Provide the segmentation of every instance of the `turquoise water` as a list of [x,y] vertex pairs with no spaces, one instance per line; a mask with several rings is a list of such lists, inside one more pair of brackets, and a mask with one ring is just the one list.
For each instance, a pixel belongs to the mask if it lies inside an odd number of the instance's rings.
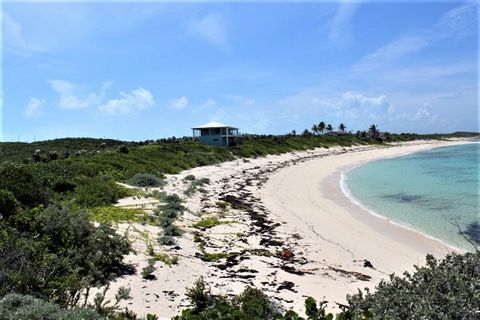
[[347,187],[352,196],[368,209],[393,221],[438,239],[450,245],[469,250],[473,247],[458,233],[457,223],[471,238],[480,240],[480,197],[479,193],[480,177],[479,165],[480,143],[472,143],[463,145],[437,148],[431,150],[414,153],[405,156],[366,163],[348,172],[345,181]]

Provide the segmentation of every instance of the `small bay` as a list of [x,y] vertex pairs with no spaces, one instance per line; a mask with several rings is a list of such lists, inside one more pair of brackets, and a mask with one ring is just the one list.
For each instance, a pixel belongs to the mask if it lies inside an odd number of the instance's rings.
[[472,240],[480,241],[480,197],[479,193],[480,177],[479,165],[480,143],[471,143],[461,145],[437,148],[390,159],[384,159],[367,163],[350,170],[347,174],[345,182],[350,196],[369,210],[394,222],[440,240],[449,245],[468,250],[474,247],[459,234],[459,227]]

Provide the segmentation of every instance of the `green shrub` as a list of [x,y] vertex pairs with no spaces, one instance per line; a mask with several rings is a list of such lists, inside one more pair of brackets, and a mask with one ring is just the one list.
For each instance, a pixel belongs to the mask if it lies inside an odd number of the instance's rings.
[[269,318],[273,315],[273,311],[269,300],[261,290],[251,287],[247,287],[244,291],[233,300],[233,304],[238,306],[240,310],[247,318],[252,319],[264,319]]
[[164,180],[161,179],[157,176],[152,174],[146,173],[136,173],[132,178],[127,181],[127,183],[133,186],[142,187],[162,187],[166,184]]
[[125,237],[117,234],[115,230],[105,223],[96,227],[89,220],[86,212],[72,210],[68,208],[60,208],[50,207],[45,210],[38,208],[22,212],[10,218],[0,229],[0,283],[0,296],[13,292],[32,295],[42,299],[60,303],[64,305],[72,305],[79,296],[82,289],[90,286],[103,285],[118,275],[132,269],[123,263],[123,256],[130,252],[130,246]]
[[180,236],[181,234],[181,230],[177,227],[174,225],[170,225],[166,227],[165,227],[163,231],[163,234],[166,236],[171,236],[175,237],[176,236]]
[[191,181],[195,180],[195,176],[191,174],[186,176],[182,179],[187,181]]
[[366,291],[348,297],[350,310],[358,319],[366,313],[372,313],[375,319],[477,319],[480,306],[480,252],[462,254],[452,253],[447,255],[445,259],[438,261],[432,255],[427,256],[427,262],[425,266],[416,268],[414,273],[405,272],[403,277],[391,275],[389,281],[381,281],[374,292]]
[[20,208],[20,204],[15,198],[12,192],[6,190],[0,189],[0,220],[3,219],[7,219],[11,216],[16,214]]
[[77,204],[83,207],[96,207],[115,203],[119,199],[130,195],[129,190],[117,184],[111,177],[105,176],[97,176],[90,178],[84,177],[79,183],[75,191],[74,197]]
[[197,179],[191,183],[193,184],[191,185],[200,186],[207,184],[210,184],[210,179],[208,178],[200,178],[202,179]]
[[81,320],[104,320],[105,318],[101,316],[93,310],[84,308],[63,309],[58,305],[41,300],[28,295],[8,294],[0,300],[0,320]]
[[170,246],[175,244],[175,239],[171,236],[167,236],[166,235],[159,237],[158,241],[160,243],[158,244]]
[[153,273],[156,269],[154,265],[156,260],[153,258],[152,258],[147,261],[147,266],[143,268],[141,274],[142,274],[142,278],[148,280],[154,280],[156,277]]
[[32,208],[39,205],[47,205],[49,201],[49,191],[43,182],[41,178],[36,172],[34,168],[29,166],[16,164],[5,164],[0,167],[0,188],[11,192],[16,199],[23,205],[28,208]]
[[181,315],[174,317],[173,320],[199,320],[222,319],[253,320],[273,319],[274,315],[272,311],[271,305],[268,299],[260,290],[248,287],[239,295],[230,300],[224,297],[213,296],[201,277],[195,283],[193,287],[188,289],[186,295],[189,299],[193,307],[192,309],[186,309],[182,311]]
[[209,306],[213,302],[213,298],[210,293],[210,290],[206,286],[205,281],[204,283],[203,277],[198,278],[192,287],[187,290],[186,295],[190,301],[196,311],[198,312],[202,311]]

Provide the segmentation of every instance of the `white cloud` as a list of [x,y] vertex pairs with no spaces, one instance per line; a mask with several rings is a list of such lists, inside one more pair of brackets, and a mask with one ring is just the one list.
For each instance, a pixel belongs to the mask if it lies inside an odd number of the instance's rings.
[[99,110],[104,113],[111,116],[122,114],[126,114],[135,111],[139,111],[147,109],[154,105],[154,98],[150,91],[140,87],[139,89],[133,90],[129,93],[120,92],[121,98],[112,99],[103,104],[98,107]]
[[209,116],[210,121],[220,122],[224,122],[224,123],[229,121],[229,117],[227,111],[223,108],[219,108],[212,114]]
[[4,28],[4,36],[3,43],[12,46],[21,47],[25,47],[25,41],[23,37],[22,30],[22,25],[4,10],[2,10],[1,15],[2,24]]
[[230,48],[227,37],[226,27],[222,16],[218,14],[211,13],[197,20],[191,21],[188,26],[188,30],[190,34],[194,36],[205,40],[209,42],[215,46],[223,50],[228,51],[230,50]]
[[350,43],[353,41],[352,22],[358,7],[359,3],[349,2],[342,2],[339,6],[334,17],[331,21],[329,27],[329,38],[334,44],[339,45],[345,45]]
[[463,38],[474,35],[478,32],[478,21],[477,4],[473,1],[470,2],[457,7],[445,13],[432,28],[430,33],[435,37],[444,38],[448,37]]
[[169,107],[175,109],[180,110],[178,109],[183,109],[188,106],[189,101],[188,101],[187,97],[183,96],[181,97],[172,99],[169,104]]
[[217,105],[215,104],[217,104],[215,100],[211,98],[208,98],[207,101],[200,105],[200,106],[198,107],[202,109],[212,107]]
[[405,55],[421,50],[428,45],[428,40],[417,36],[405,36],[382,47],[376,50],[362,59],[352,67],[352,71],[356,73],[361,73],[370,71],[378,67],[380,67]]
[[232,101],[237,105],[242,104],[240,105],[247,106],[252,106],[256,104],[256,99],[252,97],[245,96],[239,95],[225,95],[225,97]]
[[91,93],[84,95],[80,95],[79,92],[80,90],[78,86],[73,83],[67,81],[61,80],[48,80],[53,90],[59,94],[59,99],[58,104],[61,108],[68,109],[77,109],[88,108],[99,104],[103,98],[107,90],[111,86],[111,82],[104,82],[101,87],[98,93]]
[[410,54],[417,52],[437,42],[451,39],[462,38],[474,35],[477,29],[477,12],[475,3],[468,3],[457,7],[447,12],[431,27],[420,31],[415,34],[406,34],[374,51],[363,58],[357,63],[352,66],[353,73],[361,73],[374,70],[374,69],[390,65],[392,62]]
[[42,110],[45,104],[45,101],[32,97],[29,102],[24,111],[24,116],[27,118],[32,118],[41,116],[43,114],[43,110]]
[[208,98],[205,102],[199,105],[192,108],[190,112],[190,114],[194,115],[200,113],[200,112],[204,112],[217,106],[217,102],[213,99],[212,98]]

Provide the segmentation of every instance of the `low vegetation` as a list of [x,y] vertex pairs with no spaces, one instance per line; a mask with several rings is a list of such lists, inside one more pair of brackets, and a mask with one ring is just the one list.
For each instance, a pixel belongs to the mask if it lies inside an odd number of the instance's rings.
[[206,228],[206,229],[214,227],[218,225],[233,223],[230,221],[222,221],[214,217],[207,217],[192,225],[193,227],[198,228]]
[[89,216],[90,220],[98,222],[124,223],[133,222],[143,224],[157,225],[158,223],[155,218],[151,215],[147,214],[143,209],[139,208],[126,208],[111,206],[102,206],[89,209]]
[[138,173],[128,180],[127,179],[127,183],[133,186],[142,187],[162,187],[166,184],[164,180],[153,174],[145,173]]
[[159,225],[163,229],[159,236],[158,241],[160,245],[165,245],[169,246],[175,244],[175,237],[180,236],[182,232],[179,228],[174,225],[174,222],[187,208],[182,205],[183,201],[176,193],[171,195],[166,195],[163,199],[163,204],[159,205],[157,210],[153,213],[156,215]]
[[155,264],[156,260],[155,258],[151,258],[147,260],[147,266],[145,266],[142,270],[141,274],[143,279],[150,280],[152,280],[156,279],[156,276],[152,273],[156,271]]
[[188,175],[183,178],[184,182],[189,184],[187,188],[186,190],[185,188],[184,194],[189,197],[196,193],[198,191],[205,193],[206,191],[202,188],[200,188],[206,184],[209,184],[210,182],[209,178],[202,178],[198,179],[193,175]]
[[45,208],[39,207],[34,209],[24,210],[5,219],[0,220],[0,274],[0,297],[12,292],[29,295],[69,307],[77,305],[82,295],[82,291],[94,286],[105,285],[112,279],[120,274],[133,272],[132,268],[122,262],[124,255],[130,252],[130,246],[126,239],[120,235],[108,224],[102,223],[95,227],[89,220],[87,212],[66,207],[51,207]]

